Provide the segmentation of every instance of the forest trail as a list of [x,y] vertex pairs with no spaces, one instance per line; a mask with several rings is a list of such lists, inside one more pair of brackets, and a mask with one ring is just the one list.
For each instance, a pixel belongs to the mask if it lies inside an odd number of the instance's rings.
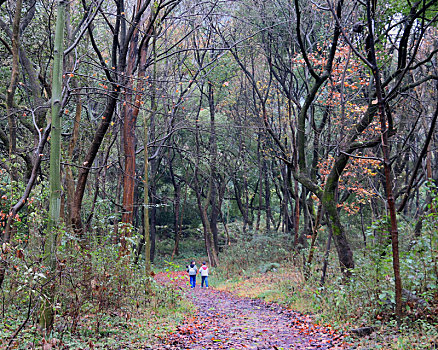
[[249,349],[253,350],[284,349],[348,349],[349,345],[345,343],[343,335],[337,333],[330,328],[314,324],[311,317],[298,313],[275,304],[269,304],[257,299],[243,298],[227,292],[203,288],[198,285],[192,290],[188,285],[188,280],[185,276],[175,272],[167,275],[157,275],[157,280],[163,283],[174,283],[175,287],[185,289],[186,295],[193,303],[197,310],[193,318],[188,319],[163,341],[163,345],[155,346],[154,349],[191,349],[195,350],[208,349]]

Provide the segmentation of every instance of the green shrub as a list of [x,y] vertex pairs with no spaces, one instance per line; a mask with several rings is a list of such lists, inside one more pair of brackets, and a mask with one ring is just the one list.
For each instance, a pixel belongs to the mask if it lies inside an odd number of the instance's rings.
[[234,275],[241,275],[247,272],[261,271],[262,272],[270,271],[274,268],[279,268],[281,264],[290,260],[292,256],[292,252],[290,236],[284,234],[274,233],[251,235],[249,234],[245,235],[241,234],[235,238],[237,243],[224,248],[220,255],[220,264],[218,268],[219,273],[229,278]]

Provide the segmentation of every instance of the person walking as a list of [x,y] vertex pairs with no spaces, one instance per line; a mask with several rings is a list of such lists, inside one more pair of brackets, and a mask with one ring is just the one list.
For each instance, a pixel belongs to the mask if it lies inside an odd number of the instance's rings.
[[208,280],[209,270],[207,264],[206,266],[206,262],[203,262],[201,267],[200,267],[199,271],[201,275],[202,280],[201,281],[201,287],[204,287],[204,283],[205,283],[205,287],[208,288]]
[[198,270],[195,261],[192,261],[188,267],[187,265],[187,271],[189,275],[191,288],[195,288],[196,282],[196,277]]

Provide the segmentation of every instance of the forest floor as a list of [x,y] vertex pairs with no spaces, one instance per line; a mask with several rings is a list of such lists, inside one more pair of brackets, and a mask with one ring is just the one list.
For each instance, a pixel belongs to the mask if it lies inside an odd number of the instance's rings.
[[188,278],[185,272],[169,272],[156,275],[156,279],[161,283],[172,283],[177,288],[186,289],[185,295],[193,304],[196,311],[193,317],[188,318],[163,340],[161,345],[155,345],[153,349],[190,349],[194,350],[207,349],[256,349],[260,350],[277,349],[348,349],[351,345],[345,342],[344,335],[338,333],[329,326],[318,325],[313,322],[311,316],[298,313],[274,303],[267,303],[262,300],[240,297],[232,293],[211,288],[202,288],[198,285],[192,290],[188,285]]

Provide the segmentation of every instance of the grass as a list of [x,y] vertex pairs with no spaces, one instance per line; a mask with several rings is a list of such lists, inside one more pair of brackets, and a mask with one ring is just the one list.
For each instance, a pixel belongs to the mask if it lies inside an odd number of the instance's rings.
[[284,269],[281,270],[283,271],[262,273],[254,273],[253,275],[237,276],[235,278],[226,280],[224,279],[216,279],[212,278],[212,285],[219,290],[222,290],[232,292],[240,296],[265,299],[267,301],[275,301],[284,303],[288,302],[287,294],[283,292],[293,283],[297,285],[300,283],[301,277],[299,274],[292,274]]
[[[339,331],[346,332],[352,329],[368,325],[376,326],[379,330],[364,338],[350,336],[347,341],[355,344],[355,349],[388,349],[401,350],[438,349],[438,325],[419,320],[413,322],[406,318],[400,330],[396,329],[395,321],[388,315],[383,315],[383,319],[379,320],[382,316],[372,319],[366,317],[368,310],[358,309],[362,303],[355,299],[356,295],[345,293],[335,293],[333,288],[336,281],[330,281],[333,285],[328,285],[323,289],[314,286],[314,281],[306,281],[301,273],[297,272],[293,273],[289,272],[297,269],[292,266],[284,266],[279,270],[274,272],[260,273],[253,272],[227,279],[223,278],[212,279],[212,283],[217,289],[232,292],[243,297],[258,298],[270,302],[281,304],[296,311],[307,314],[311,314],[315,321],[322,324],[330,324]],[[383,314],[375,310],[375,317]]]

